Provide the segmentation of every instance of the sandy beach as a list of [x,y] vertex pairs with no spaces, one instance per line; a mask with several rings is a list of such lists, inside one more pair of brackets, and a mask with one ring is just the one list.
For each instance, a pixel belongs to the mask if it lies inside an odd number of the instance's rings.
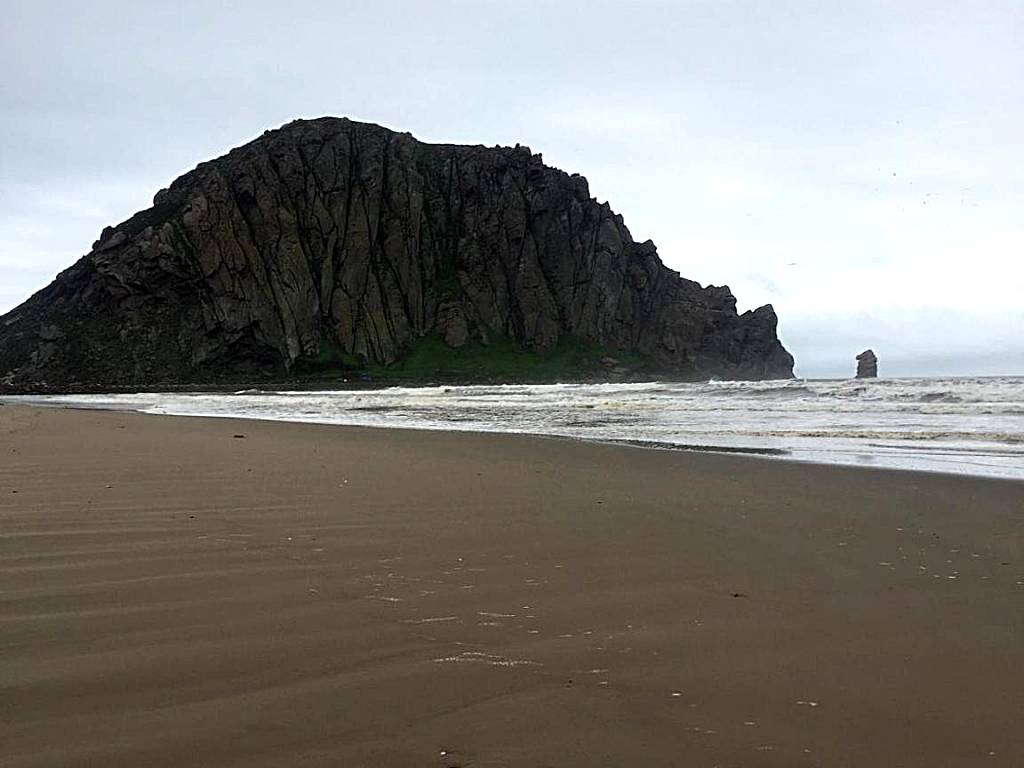
[[384,430],[2,406],[0,415],[0,764],[6,766],[436,766],[928,766],[1024,766],[1024,483],[789,463],[758,458],[662,451],[518,436]]

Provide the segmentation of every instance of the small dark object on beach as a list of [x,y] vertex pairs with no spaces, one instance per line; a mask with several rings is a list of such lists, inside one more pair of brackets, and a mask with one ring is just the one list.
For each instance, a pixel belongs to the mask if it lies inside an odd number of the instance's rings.
[[730,595],[734,598],[745,598],[748,596],[744,593],[739,592],[735,592]]
[[232,436],[235,439],[244,439],[247,437],[243,434],[236,434]]

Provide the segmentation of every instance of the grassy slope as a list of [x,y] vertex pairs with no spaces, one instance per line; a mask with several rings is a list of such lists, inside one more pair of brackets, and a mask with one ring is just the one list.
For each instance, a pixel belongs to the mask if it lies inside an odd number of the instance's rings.
[[648,360],[639,355],[612,349],[574,337],[563,337],[552,352],[541,354],[526,349],[508,337],[492,337],[486,345],[474,340],[461,348],[451,349],[438,336],[427,336],[414,343],[402,359],[389,365],[366,364],[357,358],[325,345],[317,358],[298,361],[293,372],[299,377],[321,379],[352,378],[365,375],[376,381],[481,381],[537,382],[587,379],[600,374],[606,377],[609,366],[600,363],[603,358],[614,358],[618,365],[634,373],[649,368]]

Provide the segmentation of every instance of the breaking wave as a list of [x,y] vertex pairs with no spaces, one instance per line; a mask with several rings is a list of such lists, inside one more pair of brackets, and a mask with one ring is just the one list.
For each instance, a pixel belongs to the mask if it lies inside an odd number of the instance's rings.
[[798,460],[944,471],[1024,479],[1024,378],[959,378],[935,379],[795,380],[772,382],[636,383],[398,387],[373,390],[280,391],[245,390],[233,393],[159,394],[8,398],[63,405],[136,410],[156,414],[219,416],[369,426],[542,434],[668,448],[748,453]]

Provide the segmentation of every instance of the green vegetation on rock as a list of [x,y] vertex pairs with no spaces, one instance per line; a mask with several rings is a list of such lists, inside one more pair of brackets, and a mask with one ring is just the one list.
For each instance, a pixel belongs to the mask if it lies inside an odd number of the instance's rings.
[[512,338],[491,334],[486,344],[476,340],[458,348],[449,347],[438,335],[428,335],[417,340],[398,361],[387,365],[365,363],[331,345],[323,345],[317,358],[299,360],[293,370],[297,377],[319,379],[365,377],[377,382],[544,382],[580,380],[594,377],[607,378],[610,371],[625,379],[654,370],[649,360],[639,355],[612,349],[573,336],[563,336],[551,352],[539,353],[525,348]]
[[367,368],[364,363],[359,357],[347,353],[336,345],[326,342],[321,344],[319,354],[314,358],[307,357],[296,360],[292,370],[295,375],[302,378],[330,378],[352,374],[357,374]]

